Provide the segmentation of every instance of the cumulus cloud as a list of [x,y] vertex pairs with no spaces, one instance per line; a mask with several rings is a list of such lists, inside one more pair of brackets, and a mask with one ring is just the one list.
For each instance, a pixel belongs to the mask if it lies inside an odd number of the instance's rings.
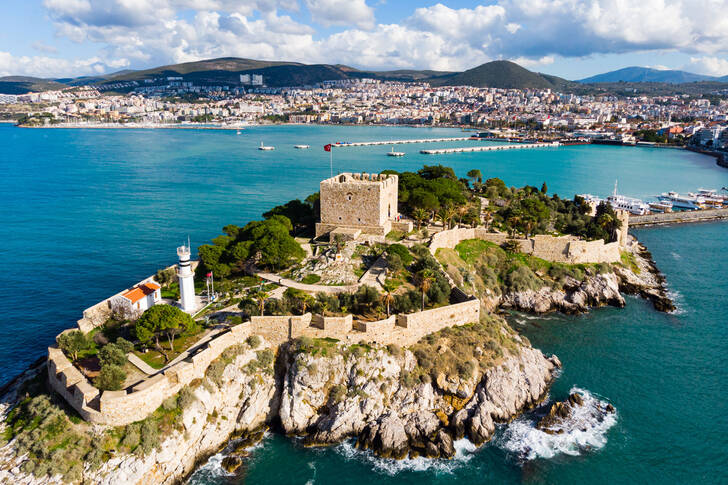
[[728,60],[724,58],[705,56],[701,57],[691,57],[690,62],[686,69],[702,74],[721,77],[728,75]]
[[96,57],[84,59],[70,60],[44,56],[14,56],[8,52],[0,51],[0,76],[24,75],[43,78],[66,77],[72,77],[83,75],[103,74],[113,69],[128,67],[129,62],[123,58],[110,63]]
[[[376,2],[363,0],[111,0],[43,0],[59,35],[77,42],[90,42],[100,45],[98,56],[107,66],[124,60],[136,67],[182,62],[214,57],[233,56],[311,62],[345,63],[364,68],[426,68],[442,70],[466,69],[491,59],[513,59],[527,67],[538,68],[552,63],[555,57],[576,58],[597,54],[660,51],[677,51],[694,55],[690,66],[708,73],[727,73],[725,57],[728,52],[728,15],[722,15],[728,8],[728,0],[642,0],[638,3],[619,0],[500,0],[467,8],[451,8],[441,3],[416,9],[397,23],[377,24],[375,14]],[[314,28],[292,18],[288,13],[307,8],[315,25],[344,27],[320,37]],[[62,70],[80,61],[49,61]],[[39,70],[30,62],[19,64],[19,69]]]
[[325,26],[336,25],[355,26],[364,29],[370,29],[374,27],[375,21],[374,10],[366,4],[365,0],[305,0],[305,4],[311,15],[313,21]]

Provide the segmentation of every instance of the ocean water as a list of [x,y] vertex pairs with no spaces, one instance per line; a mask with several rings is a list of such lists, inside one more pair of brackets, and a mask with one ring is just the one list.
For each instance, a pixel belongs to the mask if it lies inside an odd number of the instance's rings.
[[[251,127],[238,136],[234,131],[192,130],[100,130],[22,129],[0,125],[0,253],[3,263],[0,283],[5,301],[0,318],[0,380],[5,382],[42,354],[58,332],[73,325],[83,309],[175,261],[175,247],[189,235],[194,247],[212,238],[228,223],[244,224],[275,204],[312,193],[329,173],[329,155],[320,148],[328,142],[459,136],[460,130],[377,127],[331,127],[297,126]],[[535,431],[527,416],[500,428],[494,441],[477,450],[461,441],[456,460],[388,462],[354,450],[350,442],[328,449],[304,449],[298,442],[273,434],[253,451],[241,478],[224,477],[215,457],[192,477],[192,483],[361,484],[374,480],[383,484],[432,483],[571,483],[588,480],[593,483],[728,483],[728,428],[725,383],[728,379],[724,357],[728,351],[727,284],[728,224],[720,222],[633,230],[650,249],[666,276],[680,308],[674,315],[660,314],[639,298],[629,298],[625,309],[604,308],[580,317],[513,315],[511,323],[544,352],[558,354],[565,368],[551,390],[552,397],[562,399],[574,388],[585,391],[592,399],[612,403],[618,411],[614,421],[575,423],[575,430],[557,441]],[[335,149],[334,171],[414,170],[426,163],[451,165],[461,177],[471,168],[479,168],[486,177],[499,176],[511,185],[548,183],[549,190],[569,198],[575,193],[609,194],[618,178],[621,194],[646,197],[668,190],[687,191],[703,187],[718,188],[728,185],[728,171],[717,166],[711,157],[675,150],[597,146],[582,146],[434,156],[416,153],[426,145],[403,145],[404,158],[385,157],[388,146]],[[271,153],[255,150],[261,141],[278,148]],[[435,143],[430,146],[463,146],[474,142]],[[311,144],[311,150],[292,149],[298,143]]]

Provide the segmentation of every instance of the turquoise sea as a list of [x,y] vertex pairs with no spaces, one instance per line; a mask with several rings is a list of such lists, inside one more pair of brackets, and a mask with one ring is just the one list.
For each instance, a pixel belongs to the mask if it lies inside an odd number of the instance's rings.
[[[194,247],[217,235],[224,224],[250,221],[273,205],[317,191],[318,181],[329,174],[329,156],[320,147],[328,142],[459,136],[460,130],[377,127],[326,127],[304,126],[251,127],[238,136],[234,131],[192,130],[100,130],[22,129],[0,125],[0,253],[3,263],[0,284],[5,302],[0,318],[0,381],[7,381],[42,354],[57,332],[74,324],[85,308],[175,260],[174,248],[189,235]],[[365,484],[374,480],[381,484],[512,483],[728,483],[728,422],[726,404],[728,321],[723,311],[728,301],[728,223],[707,223],[633,230],[651,250],[680,306],[676,314],[660,314],[639,298],[628,298],[626,309],[602,309],[578,317],[513,315],[510,322],[541,350],[559,355],[565,368],[551,390],[552,398],[563,399],[575,387],[617,407],[617,421],[588,432],[551,441],[534,432],[527,417],[500,428],[494,441],[477,450],[461,442],[456,460],[389,462],[354,451],[350,443],[328,449],[304,449],[297,441],[271,434],[252,451],[241,480],[223,476],[214,457],[191,478],[192,483]],[[450,165],[462,176],[471,168],[479,168],[486,177],[499,176],[511,185],[548,183],[549,190],[568,198],[581,191],[606,196],[618,178],[621,193],[645,198],[667,190],[683,191],[728,186],[728,171],[717,166],[711,157],[676,150],[598,146],[582,146],[425,157],[416,152],[426,145],[403,145],[404,159],[385,157],[388,146],[338,149],[334,152],[334,171],[379,171],[386,168],[416,169],[425,163]],[[255,150],[261,141],[278,148],[271,153]],[[292,149],[300,143],[312,145],[310,151]],[[465,141],[432,146],[459,146],[474,143]]]

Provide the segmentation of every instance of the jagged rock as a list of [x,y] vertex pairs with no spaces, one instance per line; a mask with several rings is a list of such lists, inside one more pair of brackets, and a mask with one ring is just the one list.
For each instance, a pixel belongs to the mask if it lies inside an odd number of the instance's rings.
[[552,311],[560,311],[568,314],[583,313],[594,307],[609,305],[624,308],[625,302],[619,291],[619,280],[614,273],[587,276],[582,282],[568,277],[562,289],[556,289],[549,287],[544,287],[537,291],[530,290],[521,292],[509,293],[502,297],[501,305],[506,308],[510,308],[533,313],[546,313]]
[[[569,430],[569,425],[568,421],[571,420],[574,413],[577,409],[587,405],[582,395],[576,391],[568,396],[567,400],[552,403],[548,408],[547,413],[537,422],[537,428],[549,434],[561,434]],[[616,412],[614,408],[611,404],[604,404],[597,400],[591,399],[588,404],[591,417],[595,420],[601,422],[607,414]]]
[[224,458],[221,463],[222,468],[226,470],[229,473],[235,473],[239,468],[242,464],[242,461],[240,457],[235,455],[231,455]]

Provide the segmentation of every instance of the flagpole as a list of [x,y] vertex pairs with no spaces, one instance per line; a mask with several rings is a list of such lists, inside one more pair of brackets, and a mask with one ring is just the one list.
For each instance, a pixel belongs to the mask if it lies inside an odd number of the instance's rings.
[[329,152],[330,152],[330,177],[333,177],[333,144],[331,144]]

